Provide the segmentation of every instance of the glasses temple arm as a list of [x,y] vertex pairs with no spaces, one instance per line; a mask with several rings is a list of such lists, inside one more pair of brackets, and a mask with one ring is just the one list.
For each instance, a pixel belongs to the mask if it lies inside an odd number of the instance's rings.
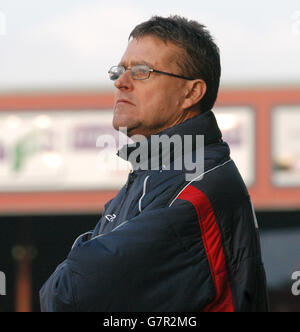
[[161,71],[153,69],[151,69],[151,72],[156,72],[162,74],[164,74],[170,76],[184,79],[189,80],[194,80],[194,78],[190,78],[179,75],[174,74]]

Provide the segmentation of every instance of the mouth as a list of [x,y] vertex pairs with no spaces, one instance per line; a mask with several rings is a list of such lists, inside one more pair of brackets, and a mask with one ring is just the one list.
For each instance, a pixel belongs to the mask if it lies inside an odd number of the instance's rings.
[[134,106],[134,103],[126,99],[122,98],[121,98],[116,101],[116,105],[120,103],[122,103],[129,104]]

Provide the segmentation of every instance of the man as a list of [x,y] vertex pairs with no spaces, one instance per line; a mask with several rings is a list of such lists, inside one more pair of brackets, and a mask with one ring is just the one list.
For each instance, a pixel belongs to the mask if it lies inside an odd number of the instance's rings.
[[[118,154],[132,163],[134,171],[129,174],[128,181],[115,198],[106,204],[102,217],[94,230],[80,236],[75,242],[66,260],[59,266],[40,291],[41,311],[267,311],[267,300],[264,268],[262,264],[256,219],[247,190],[234,163],[230,158],[228,145],[224,143],[212,110],[218,93],[220,74],[219,51],[206,28],[196,22],[175,16],[170,18],[155,17],[139,25],[132,31],[126,51],[118,66],[111,67],[109,74],[116,87],[113,124],[115,129],[126,129],[128,135],[136,142],[121,149]],[[173,137],[175,134],[183,140],[187,136],[193,137],[191,143],[180,155],[174,145],[172,157],[164,159],[164,149],[153,149],[153,137]],[[189,174],[186,166],[181,169],[175,167],[178,158],[183,161],[187,153],[197,158],[197,137],[204,134],[204,170],[193,175]],[[138,148],[147,154],[135,153]]]

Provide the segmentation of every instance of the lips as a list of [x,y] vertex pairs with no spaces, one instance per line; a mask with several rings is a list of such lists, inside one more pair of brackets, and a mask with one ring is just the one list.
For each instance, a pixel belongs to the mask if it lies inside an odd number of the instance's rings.
[[127,99],[123,98],[119,98],[116,102],[116,106],[118,103],[126,103],[132,105],[134,105],[134,103]]

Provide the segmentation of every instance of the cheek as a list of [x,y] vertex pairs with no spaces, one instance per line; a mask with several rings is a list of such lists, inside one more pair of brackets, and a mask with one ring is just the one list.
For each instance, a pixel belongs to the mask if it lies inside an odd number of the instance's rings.
[[144,102],[141,106],[141,113],[140,115],[142,116],[143,122],[146,126],[157,126],[155,125],[161,122],[161,119],[165,118],[164,117],[165,111],[164,113],[165,105],[165,99],[163,95],[160,91],[154,92],[152,90],[152,92],[146,95],[145,98]]
[[145,94],[143,99],[143,103],[141,103],[141,107],[145,116],[150,112],[152,113],[156,113],[161,110],[162,111],[165,107],[167,103],[168,98],[166,94],[163,90],[159,88],[156,88],[149,91]]
[[145,125],[149,125],[161,123],[165,121],[170,116],[170,112],[173,113],[178,105],[176,105],[177,97],[176,99],[177,90],[172,86],[165,84],[154,84],[152,85],[140,87],[142,88],[137,91],[138,110],[139,108],[138,116],[143,122]]

